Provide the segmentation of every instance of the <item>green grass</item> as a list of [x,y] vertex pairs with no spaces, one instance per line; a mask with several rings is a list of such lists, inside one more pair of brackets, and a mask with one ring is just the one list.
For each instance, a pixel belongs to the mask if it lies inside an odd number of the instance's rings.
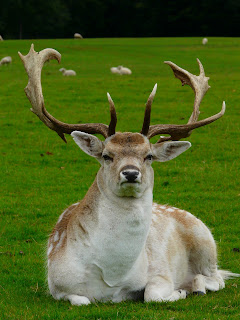
[[[186,123],[191,112],[194,98],[190,87],[181,87],[180,81],[175,79],[170,68],[162,63],[169,59],[194,74],[199,74],[196,58],[200,59],[210,80],[211,88],[202,102],[200,119],[204,118],[220,111],[222,100],[226,100],[227,110],[223,118],[206,127],[195,130],[190,138],[193,148],[176,159],[166,163],[154,164],[155,176],[154,199],[161,203],[166,203],[188,210],[201,219],[210,227],[218,244],[220,267],[235,272],[240,272],[240,253],[232,249],[240,247],[240,226],[239,211],[240,189],[239,177],[240,169],[239,159],[240,87],[240,38],[210,38],[208,46],[201,46],[201,38],[157,38],[153,39],[95,39],[79,41],[73,40],[33,40],[36,52],[48,47],[56,48],[62,55],[62,64],[52,61],[43,69],[42,76],[43,90],[46,106],[53,115],[66,122],[110,122],[106,92],[110,92],[118,113],[117,131],[139,131],[142,125],[145,102],[155,83],[159,84],[152,110],[152,123]],[[23,90],[27,83],[27,76],[16,51],[27,54],[32,41],[5,41],[0,44],[0,58],[9,55],[14,59],[12,65],[0,67],[1,174],[0,224],[0,319],[240,319],[240,279],[228,281],[224,290],[201,297],[189,297],[185,300],[167,304],[125,302],[117,304],[95,304],[85,307],[73,307],[67,302],[53,300],[47,293],[45,278],[45,249],[48,235],[64,208],[82,198],[91,184],[99,167],[96,161],[80,151],[69,136],[67,145],[63,143],[55,133],[49,130],[29,111],[30,105]],[[111,75],[109,68],[120,64],[129,67],[134,73],[130,76]],[[61,67],[77,70],[77,78],[65,78],[57,70]]]

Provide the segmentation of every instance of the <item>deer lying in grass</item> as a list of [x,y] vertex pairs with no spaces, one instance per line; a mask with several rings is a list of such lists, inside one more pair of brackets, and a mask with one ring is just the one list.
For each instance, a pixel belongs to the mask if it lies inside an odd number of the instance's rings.
[[[144,295],[144,301],[173,301],[186,298],[187,292],[205,294],[207,290],[217,291],[224,288],[224,280],[232,276],[239,276],[226,271],[218,270],[217,261],[216,244],[210,231],[203,223],[188,212],[172,207],[153,203],[153,193],[154,174],[151,165],[153,161],[163,162],[175,158],[191,146],[190,142],[178,140],[189,136],[193,129],[209,124],[222,116],[225,110],[224,101],[221,112],[206,119],[198,121],[200,103],[209,86],[203,67],[199,60],[200,76],[195,76],[171,62],[166,62],[172,68],[175,75],[184,84],[190,85],[195,93],[194,111],[186,125],[150,125],[151,106],[157,87],[155,86],[147,101],[144,120],[141,133],[115,132],[117,119],[114,104],[108,93],[108,98],[110,105],[111,120],[109,126],[100,123],[78,124],[66,124],[56,119],[45,110],[41,84],[41,70],[46,60],[56,59],[60,62],[61,55],[53,49],[46,49],[37,53],[32,46],[26,57],[19,53],[29,77],[29,81],[25,91],[33,107],[32,111],[51,129],[56,131],[65,142],[64,133],[71,134],[75,142],[84,152],[98,160],[101,165],[95,180],[82,201],[72,205],[62,213],[49,238],[48,247],[48,281],[50,292],[54,298],[68,300],[74,305],[85,305],[97,300],[118,302],[128,299],[137,299]],[[149,140],[158,134],[168,134],[169,136],[160,138],[157,143],[151,144]],[[101,134],[106,140],[102,141],[91,134]]]

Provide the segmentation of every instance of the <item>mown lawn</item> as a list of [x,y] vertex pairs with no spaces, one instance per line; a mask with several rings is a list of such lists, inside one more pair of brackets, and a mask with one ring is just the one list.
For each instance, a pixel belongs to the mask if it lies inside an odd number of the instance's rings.
[[[0,319],[240,319],[240,279],[228,280],[224,290],[201,297],[191,296],[184,300],[173,303],[148,303],[124,302],[119,304],[99,303],[84,307],[73,307],[67,302],[53,300],[48,294],[45,278],[45,251],[48,235],[61,212],[69,205],[82,198],[91,184],[98,169],[98,163],[80,151],[71,138],[67,136],[68,144],[64,144],[56,134],[48,129],[29,111],[30,105],[23,90],[27,83],[27,76],[16,51],[27,53],[33,41],[36,52],[51,46],[62,54],[61,65],[52,60],[42,71],[43,92],[47,108],[56,117],[69,123],[86,122],[109,122],[109,113],[106,92],[110,92],[118,113],[117,131],[141,131],[145,103],[155,83],[159,84],[152,111],[152,123],[172,123],[181,124],[187,122],[193,106],[194,95],[189,87],[181,87],[180,81],[174,78],[171,69],[162,62],[169,59],[194,74],[199,74],[196,58],[200,59],[210,80],[211,88],[202,102],[200,119],[205,118],[220,111],[223,99],[226,101],[227,111],[223,118],[206,127],[196,129],[190,138],[193,148],[176,159],[166,163],[154,164],[155,174],[154,200],[188,210],[201,219],[210,227],[218,244],[220,267],[240,273],[240,222],[239,215],[240,185],[239,181],[240,167],[239,157],[240,133],[240,38],[210,38],[208,45],[202,47],[200,38],[151,38],[145,39],[86,39],[79,41],[72,39],[62,40],[6,41],[0,43],[0,58],[9,55],[14,59],[11,66],[0,66],[1,176],[0,223]],[[119,76],[110,73],[110,66],[127,65],[134,73],[130,76]],[[66,78],[58,71],[60,66],[77,71],[77,77]]]

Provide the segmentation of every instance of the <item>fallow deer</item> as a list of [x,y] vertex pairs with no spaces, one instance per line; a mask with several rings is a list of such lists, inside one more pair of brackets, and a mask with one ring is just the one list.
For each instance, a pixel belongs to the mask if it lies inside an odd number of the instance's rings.
[[[166,62],[173,70],[175,77],[181,80],[182,85],[188,84],[195,93],[194,108],[188,123],[184,125],[170,125],[164,124],[150,125],[151,106],[157,89],[156,84],[147,101],[142,129],[140,133],[122,132],[115,132],[117,120],[114,104],[109,94],[107,94],[110,106],[111,120],[109,126],[101,123],[77,124],[66,124],[54,118],[45,108],[41,84],[41,70],[46,60],[53,59],[60,61],[61,57],[60,53],[53,49],[45,49],[37,53],[32,46],[26,57],[19,53],[29,78],[25,92],[32,106],[32,110],[46,126],[55,131],[65,141],[64,133],[71,134],[77,145],[87,154],[97,159],[101,166],[95,180],[82,200],[66,209],[59,218],[49,238],[48,245],[48,283],[50,292],[54,298],[68,300],[74,305],[85,305],[95,301],[109,301],[118,302],[129,299],[138,299],[143,296],[145,301],[174,301],[185,298],[188,292],[192,293],[205,294],[207,290],[217,291],[225,287],[224,279],[239,275],[218,269],[216,245],[211,233],[205,224],[188,212],[170,206],[153,203],[153,192],[154,174],[151,165],[153,161],[163,162],[175,158],[191,146],[190,142],[177,140],[188,137],[193,129],[206,125],[220,118],[225,113],[225,103],[223,103],[221,112],[203,120],[198,121],[200,102],[209,88],[208,79],[205,75],[203,67],[199,60],[200,75],[196,76],[168,61]],[[151,144],[149,140],[158,134],[168,134],[168,136],[161,136],[157,143]],[[91,134],[101,134],[106,140],[102,141]]]

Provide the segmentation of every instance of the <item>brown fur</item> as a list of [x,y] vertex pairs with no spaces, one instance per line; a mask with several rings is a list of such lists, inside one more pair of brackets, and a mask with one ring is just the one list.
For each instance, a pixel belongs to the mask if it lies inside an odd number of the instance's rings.
[[[184,244],[188,249],[196,245],[196,238],[193,231],[194,226],[199,227],[203,226],[203,223],[195,217],[186,211],[175,208],[168,206],[163,206],[166,208],[161,208],[161,205],[155,204],[156,206],[153,210],[156,215],[164,216],[165,217],[174,219],[177,223],[178,224],[177,231],[176,239],[179,239],[176,241],[178,241],[182,240]],[[170,209],[174,211],[170,212],[166,210]]]
[[148,153],[150,145],[149,141],[142,136],[141,134],[137,133],[132,133],[128,132],[122,133],[118,132],[107,142],[105,147],[106,147],[110,156],[115,156],[120,159],[123,158],[128,158],[128,159],[132,157],[137,158],[139,159],[144,157]]
[[[86,237],[87,233],[88,233],[84,225],[84,221],[87,215],[91,215],[92,209],[90,204],[93,204],[95,199],[94,195],[97,194],[96,190],[97,186],[96,179],[89,189],[89,190],[85,196],[78,204],[74,204],[68,207],[63,214],[62,218],[55,226],[49,238],[48,248],[52,245],[54,245],[48,257],[50,259],[59,251],[66,245],[67,240],[67,236],[69,232],[74,235],[74,227],[80,228],[84,237]],[[66,234],[60,246],[56,249],[62,234],[65,230]],[[54,242],[54,236],[58,231],[58,240]],[[70,239],[74,241],[74,236]],[[77,220],[77,226],[75,225]]]
[[112,136],[111,142],[115,144],[120,145],[124,147],[125,147],[130,144],[132,145],[136,144],[137,145],[144,143],[145,143],[144,137],[141,134],[137,133],[126,132],[122,133],[118,132],[118,134],[117,132],[113,138]]

